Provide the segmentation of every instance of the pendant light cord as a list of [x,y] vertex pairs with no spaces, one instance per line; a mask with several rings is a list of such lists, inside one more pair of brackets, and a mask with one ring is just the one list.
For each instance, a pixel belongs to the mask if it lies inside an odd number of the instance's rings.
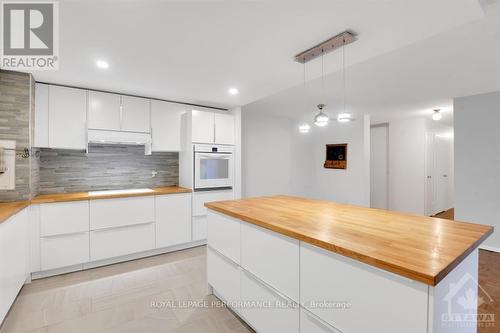
[[325,98],[325,94],[324,81],[324,53],[323,49],[321,50],[322,54],[321,59],[321,63],[322,81],[322,87],[323,103],[326,103],[324,102]]
[[342,69],[343,81],[343,111],[345,114],[346,110],[346,83],[345,64],[345,38],[343,39],[342,54],[342,63],[343,71]]

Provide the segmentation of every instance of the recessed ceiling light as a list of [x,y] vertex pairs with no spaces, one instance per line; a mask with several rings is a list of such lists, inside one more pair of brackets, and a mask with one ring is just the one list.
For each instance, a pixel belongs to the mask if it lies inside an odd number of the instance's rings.
[[97,67],[101,69],[108,69],[109,67],[109,66],[108,62],[107,62],[103,60],[97,60],[96,63]]
[[228,91],[230,95],[237,95],[239,92],[240,91],[236,88],[230,88]]
[[304,124],[299,125],[299,132],[302,133],[308,133],[310,130],[310,125],[306,123]]

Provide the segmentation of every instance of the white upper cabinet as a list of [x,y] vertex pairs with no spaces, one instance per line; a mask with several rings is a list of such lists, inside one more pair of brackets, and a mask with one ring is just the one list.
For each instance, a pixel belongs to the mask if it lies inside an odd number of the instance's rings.
[[186,110],[184,105],[160,101],[152,100],[151,103],[151,124],[152,146],[152,152],[165,151],[181,151],[181,127],[182,115]]
[[120,112],[121,100],[120,95],[109,93],[89,91],[89,110],[88,114],[89,118],[88,124],[88,128],[92,129],[111,130],[121,130],[121,119]]
[[87,145],[87,93],[85,90],[56,86],[49,86],[49,109],[48,142],[50,148],[71,149],[86,149]]
[[197,143],[233,144],[234,144],[234,116],[230,114],[224,114],[205,111],[193,110],[192,113],[192,142]]
[[214,113],[215,133],[215,143],[220,144],[234,144],[235,139],[234,130],[234,115],[229,114]]
[[125,131],[129,131],[149,133],[151,128],[150,117],[150,100],[148,99],[128,96],[122,96],[121,105],[121,130]]
[[34,141],[34,147],[47,148],[49,147],[48,136],[49,138],[49,86],[45,84],[41,84],[37,83],[35,87],[35,118]]
[[192,113],[192,142],[199,143],[214,143],[214,113],[212,112],[193,110]]

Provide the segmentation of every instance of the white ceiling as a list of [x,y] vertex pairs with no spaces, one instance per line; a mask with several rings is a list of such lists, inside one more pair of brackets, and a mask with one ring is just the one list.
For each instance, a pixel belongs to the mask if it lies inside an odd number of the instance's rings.
[[[431,116],[433,107],[443,109],[443,124],[452,125],[453,98],[463,96],[500,90],[500,6],[488,7],[486,13],[482,18],[453,29],[352,66],[346,70],[347,84],[347,109],[359,118],[363,114],[371,114],[372,123],[378,123],[401,117]],[[244,112],[264,112],[285,115],[310,123],[316,111],[314,106],[320,102],[327,104],[327,112],[332,118],[342,111],[342,97],[341,72],[335,72],[325,77],[325,93],[323,92],[320,78],[307,83],[306,89],[299,85],[245,106]],[[328,61],[340,63],[340,51]],[[346,57],[350,58],[355,51],[348,46],[346,50]],[[362,42],[364,36],[360,36],[358,43]]]
[[[302,79],[302,66],[293,61],[293,55],[348,28],[359,35],[359,40],[349,47],[348,65],[361,63],[378,56],[481,18],[484,14],[479,0],[388,0],[254,1],[229,0],[225,1],[155,1],[65,0],[60,2],[60,69],[56,71],[35,72],[35,78],[40,81],[95,88],[208,105],[228,107],[247,104],[299,84]],[[336,72],[340,64],[333,54],[325,57],[326,72]],[[107,71],[100,70],[94,65],[97,59],[107,60],[111,66]],[[317,61],[307,68],[312,79],[320,74]],[[228,87],[239,87],[240,94],[232,97],[227,93]],[[396,65],[403,64],[396,59]]]

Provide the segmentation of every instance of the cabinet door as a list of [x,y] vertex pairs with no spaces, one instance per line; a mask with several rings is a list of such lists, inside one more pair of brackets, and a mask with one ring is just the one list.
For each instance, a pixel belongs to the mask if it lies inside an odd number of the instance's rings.
[[207,278],[208,282],[214,289],[215,293],[225,301],[229,303],[233,310],[238,311],[237,302],[241,301],[240,288],[240,269],[238,265],[209,247],[207,249]]
[[88,128],[92,129],[115,130],[120,130],[120,102],[120,95],[108,93],[92,91],[89,91],[89,115]]
[[0,224],[0,325],[17,296],[21,288],[25,282],[28,274],[28,258],[29,254],[28,249],[28,212],[26,208],[12,217]]
[[41,270],[47,270],[75,265],[87,262],[89,261],[89,231],[80,233],[47,237],[42,237],[40,241],[41,251]]
[[214,113],[212,112],[193,110],[192,113],[192,142],[197,143],[214,143]]
[[79,89],[55,86],[49,86],[49,148],[72,149],[77,149],[81,150],[86,149],[87,145],[87,91]]
[[153,100],[151,103],[151,111],[152,151],[181,151],[181,124],[182,114],[186,111],[184,105]]
[[49,147],[49,88],[47,84],[41,84],[37,83],[35,87],[35,116],[34,139],[34,147],[45,148]]
[[121,129],[125,131],[129,131],[149,133],[151,128],[150,117],[150,100],[148,99],[128,96],[122,96],[122,110]]
[[155,199],[156,221],[156,247],[158,248],[185,243],[191,241],[191,194],[174,194],[172,195],[156,196]]
[[104,229],[137,224],[151,223],[155,221],[154,196],[142,196],[140,197],[116,198],[109,199],[93,200],[90,201],[90,230]]
[[51,236],[89,231],[89,201],[77,201],[75,202],[65,202],[40,204],[40,236]]
[[208,245],[220,253],[236,263],[240,265],[240,247],[241,249],[240,236],[241,232],[240,227],[240,220],[236,219],[232,217],[209,210],[207,218],[207,233]]
[[234,134],[234,116],[229,114],[224,114],[216,113],[214,114],[215,132],[215,143],[220,144],[234,144],[235,139]]

